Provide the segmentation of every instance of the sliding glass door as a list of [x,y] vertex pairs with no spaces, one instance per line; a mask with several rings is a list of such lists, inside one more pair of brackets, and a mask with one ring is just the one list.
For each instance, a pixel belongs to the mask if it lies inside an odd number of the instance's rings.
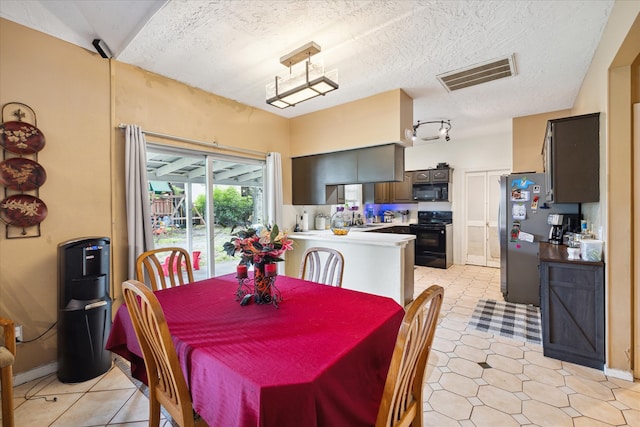
[[264,218],[264,191],[265,161],[164,147],[149,144],[147,151],[147,169],[149,184],[150,219],[154,232],[154,244],[156,248],[177,246],[187,249],[192,256],[196,280],[228,273],[234,271],[238,261],[227,256],[221,247],[238,228],[257,223],[262,223]]

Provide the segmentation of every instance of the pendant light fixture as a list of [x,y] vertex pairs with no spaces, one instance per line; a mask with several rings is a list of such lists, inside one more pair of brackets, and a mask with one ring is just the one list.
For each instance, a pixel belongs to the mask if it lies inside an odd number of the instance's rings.
[[[276,76],[274,82],[266,85],[266,102],[271,105],[283,109],[335,90],[339,87],[337,82],[338,74],[337,69],[324,73],[323,63],[311,63],[311,57],[321,51],[320,46],[312,41],[280,58],[280,63],[289,68],[289,76],[285,78]],[[291,67],[305,60],[305,68],[294,74]]]
[[[450,120],[437,120],[435,121],[423,121],[425,122],[418,121],[416,125],[413,125],[412,129],[405,129],[405,138],[414,142],[416,142],[417,138],[417,130],[420,126],[428,124],[441,124],[438,130],[439,134],[444,136],[445,141],[450,141],[449,132],[452,126],[451,125]],[[438,139],[441,137],[439,136],[425,138],[425,140],[433,140]]]

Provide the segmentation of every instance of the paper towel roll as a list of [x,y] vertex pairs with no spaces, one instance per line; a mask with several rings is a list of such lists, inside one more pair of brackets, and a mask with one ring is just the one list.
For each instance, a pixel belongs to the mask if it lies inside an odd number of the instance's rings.
[[308,213],[305,211],[302,216],[302,231],[308,231],[309,229],[309,220]]

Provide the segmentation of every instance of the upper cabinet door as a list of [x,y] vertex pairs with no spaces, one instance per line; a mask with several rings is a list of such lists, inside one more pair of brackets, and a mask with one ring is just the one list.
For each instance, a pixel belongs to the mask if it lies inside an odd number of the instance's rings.
[[312,159],[311,157],[292,158],[292,199],[294,205],[305,205],[314,204],[312,199],[313,187],[312,183],[313,175],[309,172],[311,167]]
[[389,181],[402,181],[404,177],[404,147],[396,144],[385,145],[367,148],[358,150],[358,157],[357,178],[358,182],[363,183]]
[[413,182],[416,183],[430,183],[431,181],[431,175],[429,170],[424,170],[422,171],[417,171],[413,172]]
[[414,203],[413,196],[413,176],[412,172],[404,172],[404,181],[400,182],[394,182],[391,187],[391,194],[390,196],[394,203]]
[[545,140],[547,145],[544,150],[547,163],[545,171],[548,175],[551,186],[551,190],[548,195],[548,201],[559,203],[576,203],[595,202],[599,201],[600,190],[599,179],[599,113],[583,115],[551,120]]
[[430,170],[430,174],[431,182],[450,182],[450,169],[446,168],[448,169],[432,169]]
[[356,151],[352,150],[348,150],[316,156],[318,159],[318,168],[317,172],[320,180],[327,184],[349,184],[357,181],[357,166],[358,156]]

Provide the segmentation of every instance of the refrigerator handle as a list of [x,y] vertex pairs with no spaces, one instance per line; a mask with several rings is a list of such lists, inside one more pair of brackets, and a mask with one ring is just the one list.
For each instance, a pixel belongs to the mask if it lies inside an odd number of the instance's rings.
[[501,245],[502,242],[502,237],[501,228],[502,222],[502,203],[499,203],[498,210],[498,226],[497,228],[498,240]]

